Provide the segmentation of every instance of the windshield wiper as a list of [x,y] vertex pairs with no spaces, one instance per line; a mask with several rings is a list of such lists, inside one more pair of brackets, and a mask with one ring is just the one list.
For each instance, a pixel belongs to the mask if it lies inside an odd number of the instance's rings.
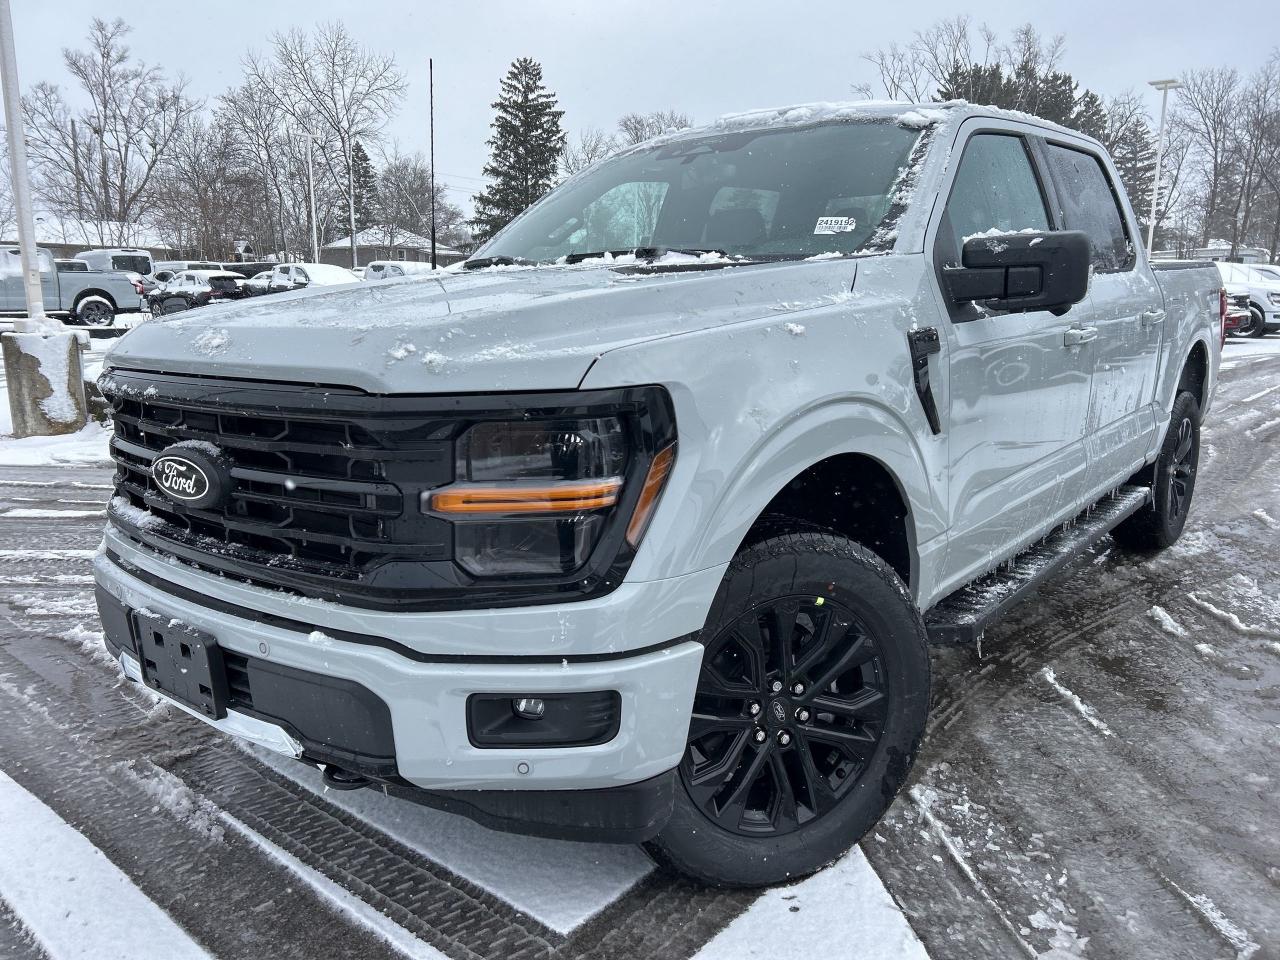
[[730,256],[723,250],[712,248],[692,248],[657,246],[640,247],[616,250],[571,253],[564,258],[565,264],[574,264],[593,259],[600,259],[607,256],[616,257],[633,255],[638,259],[651,261],[660,259],[667,254],[682,254],[692,256],[700,256],[706,254],[715,254],[726,258]]
[[495,266],[534,265],[535,261],[524,258],[503,255],[468,260],[463,265],[463,269],[469,270]]

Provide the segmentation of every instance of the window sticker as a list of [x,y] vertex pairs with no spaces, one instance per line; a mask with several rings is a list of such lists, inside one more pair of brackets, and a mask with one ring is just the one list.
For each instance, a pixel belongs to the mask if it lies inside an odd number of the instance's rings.
[[826,216],[818,218],[813,231],[813,235],[826,235],[852,232],[856,227],[856,219],[852,217]]

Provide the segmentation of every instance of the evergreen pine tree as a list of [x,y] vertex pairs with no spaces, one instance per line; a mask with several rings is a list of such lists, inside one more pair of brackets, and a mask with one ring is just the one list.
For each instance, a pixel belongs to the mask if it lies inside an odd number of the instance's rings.
[[566,137],[561,125],[562,110],[557,109],[555,94],[544,87],[540,64],[529,57],[515,60],[502,82],[499,99],[491,105],[497,113],[491,125],[494,132],[488,143],[492,154],[483,171],[492,183],[475,196],[475,216],[472,221],[478,241],[487,239],[550,189],[557,177],[559,161],[565,146]]
[[1154,181],[1156,146],[1148,124],[1139,119],[1127,125],[1119,133],[1114,142],[1108,145],[1121,180],[1139,218],[1145,228],[1150,217],[1149,204]]
[[[354,174],[355,216],[356,231],[361,231],[369,227],[377,225],[379,221],[379,203],[376,172],[365,150],[359,141],[355,141],[352,150],[352,165]],[[347,205],[347,198],[344,190],[340,203],[340,223],[350,223]]]

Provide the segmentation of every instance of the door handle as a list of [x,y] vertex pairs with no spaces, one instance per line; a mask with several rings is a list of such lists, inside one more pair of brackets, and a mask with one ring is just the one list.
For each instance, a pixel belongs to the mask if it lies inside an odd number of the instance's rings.
[[1167,315],[1165,310],[1158,308],[1142,312],[1140,316],[1141,325],[1144,329],[1149,328],[1161,323],[1166,319]]
[[1070,347],[1078,346],[1092,341],[1097,339],[1099,330],[1095,327],[1073,327],[1066,330],[1064,340],[1065,346]]

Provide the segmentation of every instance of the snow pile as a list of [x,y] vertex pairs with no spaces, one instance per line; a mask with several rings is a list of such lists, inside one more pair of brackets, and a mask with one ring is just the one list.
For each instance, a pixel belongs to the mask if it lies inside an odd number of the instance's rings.
[[51,395],[39,401],[41,409],[50,420],[60,423],[72,423],[78,418],[78,408],[68,389],[70,370],[69,346],[64,336],[19,335],[15,337],[23,353],[34,358],[51,389]]
[[897,122],[902,126],[911,129],[923,129],[946,121],[949,115],[946,110],[921,108],[898,115]]
[[791,335],[796,337],[803,336],[806,329],[804,325],[792,322],[788,322],[783,325],[785,331]]
[[[97,423],[90,423],[78,432],[52,437],[36,436],[19,439],[0,435],[0,466],[110,465],[108,446],[112,431]],[[0,424],[0,432],[8,429],[8,400],[6,391],[0,391],[0,401],[4,409],[4,422]]]
[[174,775],[148,762],[143,762],[145,773],[128,764],[122,763],[117,767],[139,786],[155,803],[152,813],[163,809],[207,840],[216,843],[224,842],[225,832],[219,809],[210,801],[197,795]]

